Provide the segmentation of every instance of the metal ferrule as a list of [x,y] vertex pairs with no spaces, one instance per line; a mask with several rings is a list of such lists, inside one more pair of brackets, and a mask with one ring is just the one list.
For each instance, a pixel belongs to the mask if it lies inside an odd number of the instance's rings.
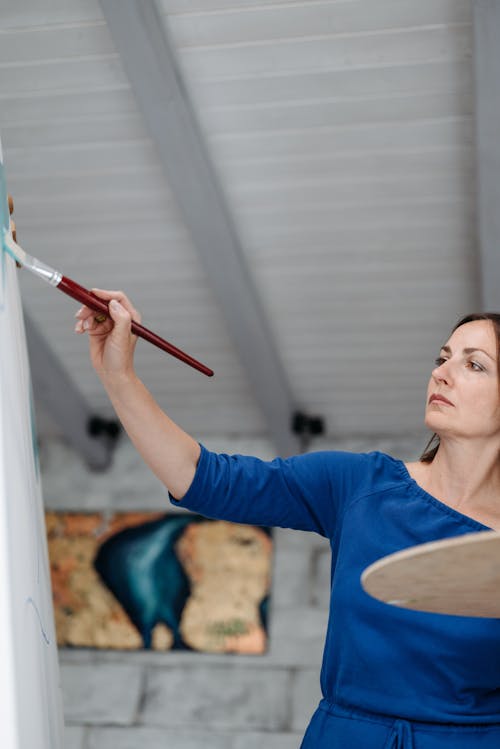
[[27,254],[24,263],[25,267],[39,277],[47,282],[54,287],[58,286],[62,279],[62,274],[58,271],[39,260]]

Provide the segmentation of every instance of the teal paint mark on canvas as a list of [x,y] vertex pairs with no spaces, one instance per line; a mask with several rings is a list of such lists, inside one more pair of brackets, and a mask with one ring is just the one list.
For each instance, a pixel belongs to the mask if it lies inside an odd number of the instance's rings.
[[4,240],[6,234],[9,230],[9,213],[5,173],[3,164],[0,159],[0,233],[1,249],[0,272],[1,276],[0,281],[0,312],[4,309],[5,290],[6,278],[6,253],[9,252]]
[[0,225],[4,231],[9,231],[9,213],[7,191],[6,187],[5,172],[4,167],[2,162],[0,160]]

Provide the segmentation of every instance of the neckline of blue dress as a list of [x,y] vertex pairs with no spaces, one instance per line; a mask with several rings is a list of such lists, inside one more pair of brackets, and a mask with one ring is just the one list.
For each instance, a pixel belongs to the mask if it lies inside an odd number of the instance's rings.
[[394,459],[400,469],[403,476],[407,481],[415,493],[421,496],[442,511],[478,529],[492,531],[494,529],[469,516],[462,513],[432,495],[422,488],[410,474],[405,464],[402,460]]

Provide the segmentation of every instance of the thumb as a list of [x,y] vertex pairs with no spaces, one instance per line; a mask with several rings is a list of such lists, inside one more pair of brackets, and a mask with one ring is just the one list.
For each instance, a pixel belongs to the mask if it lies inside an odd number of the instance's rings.
[[116,300],[112,299],[108,306],[110,315],[114,323],[113,333],[121,338],[123,336],[130,334],[131,322],[131,314]]

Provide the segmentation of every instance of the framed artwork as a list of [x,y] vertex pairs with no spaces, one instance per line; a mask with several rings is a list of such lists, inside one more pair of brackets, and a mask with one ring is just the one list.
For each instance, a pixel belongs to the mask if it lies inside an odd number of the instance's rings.
[[46,520],[57,637],[59,646],[117,649],[189,650],[224,653],[263,654],[267,647],[267,614],[271,583],[272,539],[271,529],[205,519],[198,515],[139,512],[117,513],[109,516],[103,513],[84,514],[48,511]]

